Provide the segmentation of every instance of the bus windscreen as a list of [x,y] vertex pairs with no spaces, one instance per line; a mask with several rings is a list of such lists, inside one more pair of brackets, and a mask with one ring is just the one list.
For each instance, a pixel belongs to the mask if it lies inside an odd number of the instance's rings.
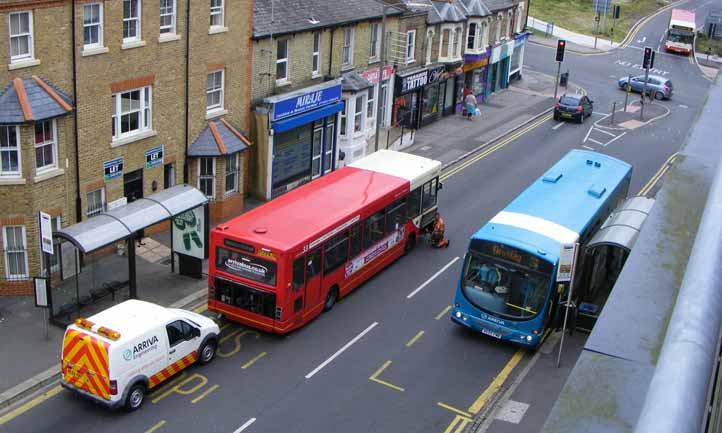
[[259,282],[275,287],[277,280],[277,263],[223,248],[217,246],[216,253],[216,268],[220,271],[228,273]]
[[462,290],[466,298],[477,307],[491,314],[515,320],[533,318],[543,309],[550,283],[551,265],[525,252],[507,246],[485,242],[481,250],[471,249],[464,265]]
[[684,30],[674,29],[670,29],[667,40],[670,42],[677,43],[691,44],[694,39],[694,33]]

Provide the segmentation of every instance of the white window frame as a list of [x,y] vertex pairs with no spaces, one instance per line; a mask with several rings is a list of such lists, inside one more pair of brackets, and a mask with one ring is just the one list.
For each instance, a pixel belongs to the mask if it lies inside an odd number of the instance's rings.
[[4,125],[0,127],[0,134],[7,134],[8,145],[10,140],[9,133],[10,127],[15,130],[15,147],[0,147],[0,159],[3,153],[8,153],[15,152],[17,156],[17,171],[4,171],[2,165],[1,158],[0,161],[0,177],[12,177],[19,178],[22,174],[22,166],[20,142],[20,131],[18,125]]
[[434,32],[431,28],[427,31],[426,42],[426,65],[431,64],[432,60],[432,52],[433,42]]
[[463,44],[461,40],[463,36],[463,31],[461,27],[458,27],[454,29],[452,49],[453,53],[452,59],[461,59],[461,54]]
[[[443,25],[441,28],[439,50],[439,61],[453,61],[461,59],[461,52],[460,48],[462,44],[461,41],[463,34],[462,28],[455,25]],[[448,30],[448,40],[445,41],[444,34]],[[447,51],[447,56],[442,55],[445,47]]]
[[342,60],[342,66],[348,67],[353,65],[354,55],[354,27],[344,27],[343,30]]
[[[142,4],[141,0],[123,0],[123,43],[136,42],[141,41],[142,29],[141,23],[142,13]],[[133,16],[125,17],[125,1],[134,2],[137,6],[137,16]],[[136,34],[132,36],[125,37],[125,23],[136,22]]]
[[505,27],[505,31],[506,35],[507,38],[511,38],[511,37],[513,33],[513,26],[514,22],[513,17],[513,10],[509,10],[507,14],[507,17],[508,21]]
[[[373,121],[376,117],[377,105],[376,107],[377,95],[377,90],[380,83],[377,83],[371,87],[367,88],[366,107],[366,118],[369,124],[374,125]],[[368,112],[370,108],[370,113]]]
[[[5,274],[7,280],[23,280],[28,279],[29,272],[28,271],[28,255],[26,233],[25,225],[6,225],[2,227],[3,246],[5,265]],[[16,254],[23,253],[24,270],[23,274],[10,274],[9,257],[10,252]],[[22,249],[9,250],[8,239],[8,228],[16,229],[20,227],[22,244]]]
[[416,29],[406,31],[405,55],[405,60],[406,64],[410,64],[415,62],[416,37]]
[[[314,32],[312,36],[312,76],[315,77],[320,75],[321,63],[321,32]],[[316,66],[314,67],[314,61]]]
[[[103,26],[104,21],[103,12],[103,3],[99,2],[94,3],[88,3],[83,5],[83,46],[84,50],[103,47],[103,33],[104,31]],[[89,27],[97,27],[98,31],[98,38],[97,42],[90,43],[86,43],[85,38],[85,29]],[[87,10],[91,10],[95,7],[97,7],[98,13],[98,21],[87,24],[85,20],[85,15]]]
[[[480,37],[479,33],[480,27],[479,23],[475,21],[470,21],[467,25],[466,50],[471,50],[476,51],[479,47],[479,41]],[[472,38],[472,25],[474,30],[473,35],[473,40],[469,40]]]
[[480,23],[481,34],[481,44],[480,49],[485,49],[488,45],[489,47],[489,34],[490,22],[486,20],[485,20]]
[[[44,130],[46,124],[49,125],[52,136],[51,141],[44,141],[40,143],[37,142],[37,132],[33,135],[33,139],[35,152],[35,158],[36,162],[35,166],[36,170],[36,174],[40,174],[49,170],[56,169],[58,165],[57,133],[57,125],[55,120],[38,121],[34,126],[35,130],[40,125]],[[50,164],[46,164],[42,167],[38,167],[37,149],[46,147],[51,145],[52,163]]]
[[[283,38],[276,40],[276,45],[275,49],[276,57],[276,80],[277,84],[281,84],[289,82],[289,59],[290,51],[289,47],[290,43],[290,39]],[[278,65],[284,64],[285,77],[278,77]],[[281,43],[285,43],[285,57],[279,57],[279,49]]]
[[[177,4],[176,0],[160,0],[159,8],[159,33],[162,35],[176,35],[177,15]],[[163,13],[162,1],[170,1],[171,13]],[[171,21],[171,25],[163,25],[161,21],[163,17],[170,17]]]
[[[239,153],[234,153],[236,154],[226,156],[225,167],[225,174],[224,181],[225,185],[224,190],[224,196],[229,196],[234,194],[239,191],[239,177],[240,173],[239,162]],[[234,176],[233,186],[229,191],[228,185],[229,187],[228,176]],[[229,172],[230,161],[234,161],[235,169]]]
[[[213,199],[215,198],[216,186],[216,158],[212,157],[198,157],[197,179],[197,187],[205,196],[205,191],[201,187],[201,181],[207,179],[211,179],[211,189],[212,187],[211,195],[206,195],[207,198]],[[201,169],[204,160],[210,160],[212,164],[211,165],[211,175],[201,175]]]
[[523,13],[524,5],[525,4],[521,3],[517,6],[516,11],[517,17],[515,25],[516,25],[516,33],[521,33],[522,29],[522,17]]
[[348,125],[349,124],[348,119],[347,112],[350,105],[350,99],[344,97],[343,101],[344,103],[344,108],[340,111],[339,116],[339,137],[347,137],[347,133]]
[[[366,105],[365,103],[367,96],[365,93],[358,93],[354,98],[354,112],[353,121],[354,125],[353,128],[354,136],[358,136],[364,133],[366,122]],[[356,127],[356,120],[360,115],[360,121],[358,130]]]
[[[210,29],[223,28],[225,25],[225,0],[210,0]],[[214,17],[219,18],[220,23],[213,23]],[[217,3],[214,7],[214,2]]]
[[377,98],[381,98],[380,111],[378,111],[377,115],[380,116],[379,120],[381,128],[387,126],[386,118],[388,110],[387,109],[388,100],[389,96],[388,92],[390,80],[386,80],[381,82],[379,86],[379,93],[377,94]]
[[[208,71],[207,75],[206,90],[206,109],[207,113],[224,109],[224,98],[225,80],[225,76],[224,69],[218,69],[216,70]],[[219,102],[216,104],[209,105],[208,98],[210,95],[215,93],[219,93]],[[215,87],[215,78],[217,73],[220,73],[220,87]],[[209,80],[213,74],[214,78],[214,87],[209,87]]]
[[497,24],[495,34],[495,43],[497,44],[500,42],[501,38],[501,29],[503,22],[503,16],[501,12],[500,11],[497,15]]
[[[101,213],[105,211],[106,207],[105,196],[105,188],[103,187],[86,193],[86,217],[90,218]],[[90,204],[90,198],[91,194],[94,195],[100,191],[100,207],[95,207],[91,209]]]
[[370,33],[369,56],[370,60],[380,60],[380,40],[379,35],[381,27],[380,23],[370,23]]
[[[16,12],[12,12],[8,14],[8,25],[10,46],[9,44],[10,60],[11,63],[34,59],[34,45],[33,22],[33,11],[18,11]],[[28,15],[28,32],[15,34],[12,33],[12,17],[19,15]],[[16,38],[28,38],[28,51],[27,53],[12,55],[12,41]]]
[[[112,140],[115,141],[128,137],[139,135],[152,130],[152,86],[146,86],[115,93],[112,96],[113,109],[112,119],[115,129]],[[121,112],[122,104],[122,95],[133,92],[140,91],[140,109],[126,112]],[[124,114],[129,114],[137,111],[140,112],[140,120],[138,129],[129,132],[121,133],[121,120]]]

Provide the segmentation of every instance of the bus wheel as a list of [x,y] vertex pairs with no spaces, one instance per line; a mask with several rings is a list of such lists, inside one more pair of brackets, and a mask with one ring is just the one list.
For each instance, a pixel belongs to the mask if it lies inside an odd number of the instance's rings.
[[404,252],[405,255],[415,248],[416,242],[416,237],[415,233],[412,233],[407,239],[405,243]]
[[329,291],[326,298],[324,306],[324,311],[328,311],[332,309],[336,302],[338,298],[338,288],[334,285]]
[[135,383],[130,390],[126,399],[125,406],[125,410],[129,412],[135,411],[140,408],[144,400],[145,394],[145,386],[140,383]]

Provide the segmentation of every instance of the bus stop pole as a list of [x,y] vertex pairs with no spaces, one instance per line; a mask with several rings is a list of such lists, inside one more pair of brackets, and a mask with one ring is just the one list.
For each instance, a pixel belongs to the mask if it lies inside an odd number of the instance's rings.
[[574,258],[572,262],[572,269],[569,283],[569,287],[565,311],[563,326],[558,355],[556,366],[558,368],[560,367],[561,357],[563,346],[564,338],[566,330],[569,312],[569,308],[571,303],[575,275],[576,271],[576,267],[579,247],[579,243],[575,243],[575,247]]

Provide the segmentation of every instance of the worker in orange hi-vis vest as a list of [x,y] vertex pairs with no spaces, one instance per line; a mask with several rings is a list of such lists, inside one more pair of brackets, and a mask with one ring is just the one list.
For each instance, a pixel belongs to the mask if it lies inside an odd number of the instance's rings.
[[446,248],[450,245],[450,241],[444,238],[445,227],[445,223],[443,219],[437,211],[434,218],[434,223],[432,231],[432,246],[436,248]]

